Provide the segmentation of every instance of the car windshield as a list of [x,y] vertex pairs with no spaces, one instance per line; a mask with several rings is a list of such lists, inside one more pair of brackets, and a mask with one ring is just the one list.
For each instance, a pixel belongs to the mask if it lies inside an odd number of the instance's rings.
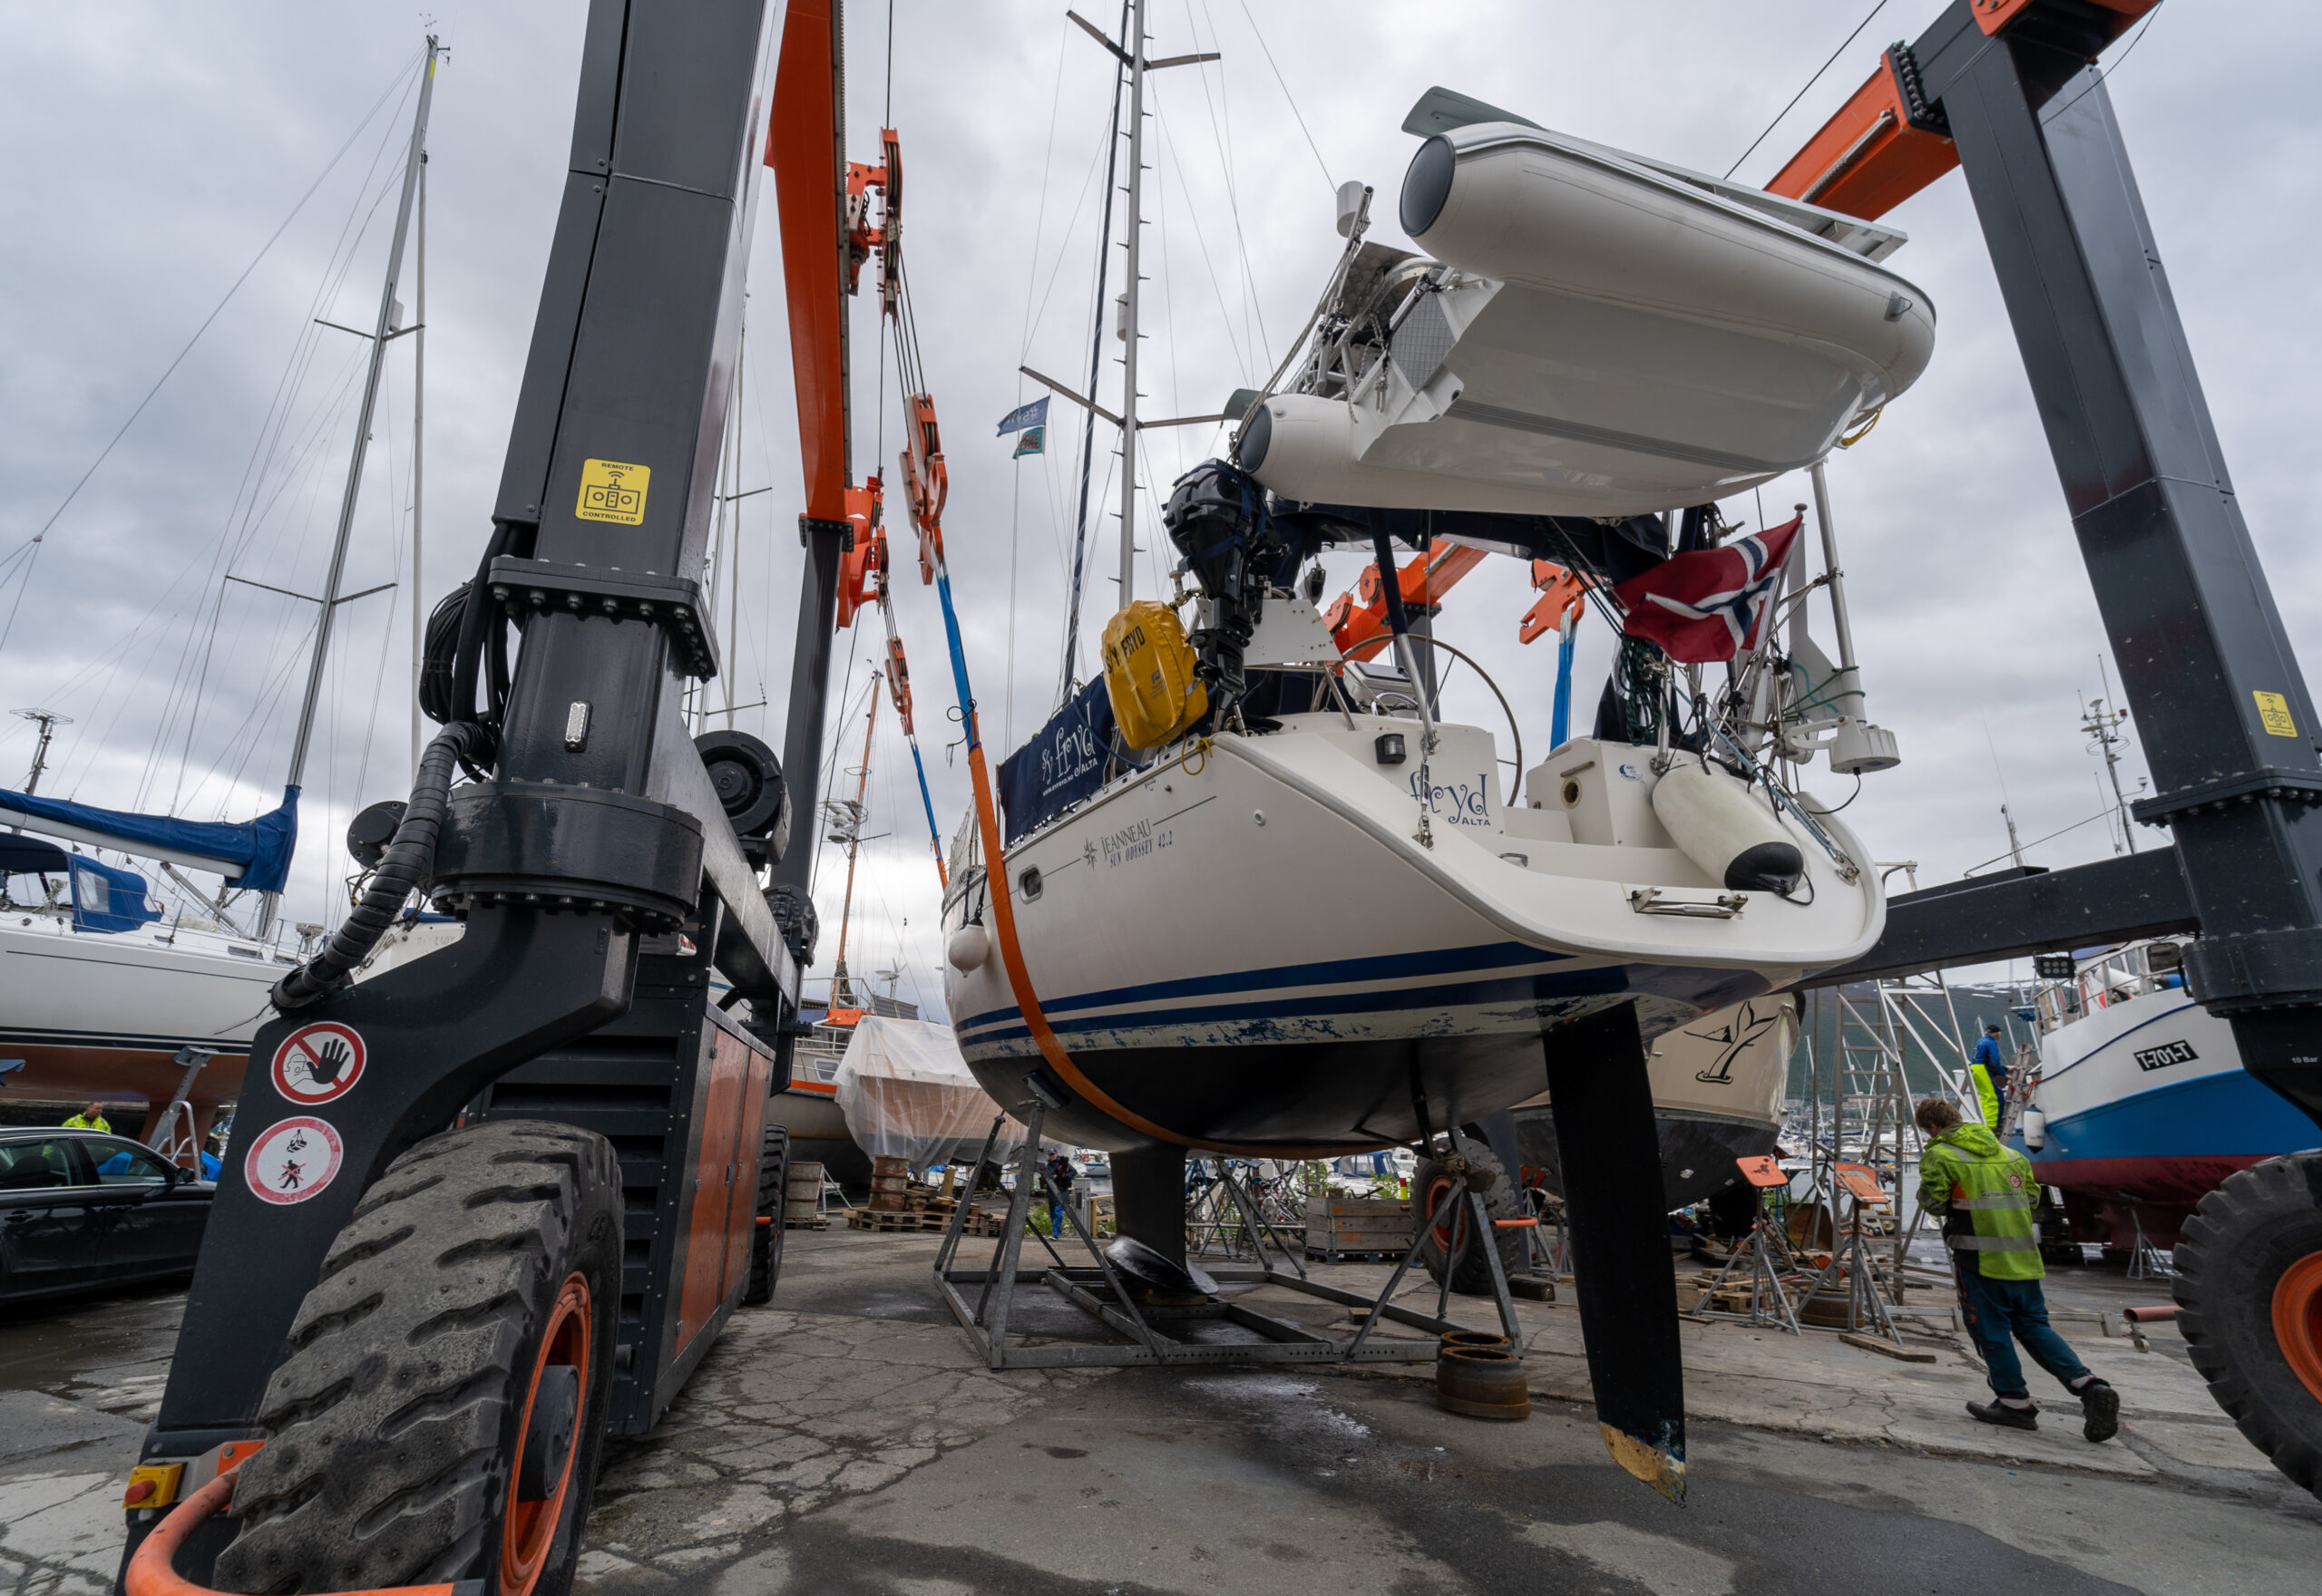
[[69,1138],[0,1141],[0,1190],[34,1190],[83,1183],[76,1178],[80,1164]]

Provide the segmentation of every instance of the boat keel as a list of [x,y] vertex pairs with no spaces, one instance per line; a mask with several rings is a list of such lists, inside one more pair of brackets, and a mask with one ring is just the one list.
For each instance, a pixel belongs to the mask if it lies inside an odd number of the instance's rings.
[[1670,1263],[1660,1148],[1644,1046],[1633,1006],[1624,1003],[1547,1032],[1545,1049],[1575,1262],[1579,1311],[1597,1415],[1609,1452],[1623,1467],[1680,1505],[1684,1496],[1684,1411],[1674,1273]]

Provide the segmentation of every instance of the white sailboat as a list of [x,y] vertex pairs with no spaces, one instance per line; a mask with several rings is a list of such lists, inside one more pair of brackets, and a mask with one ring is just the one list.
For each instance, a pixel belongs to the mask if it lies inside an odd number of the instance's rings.
[[[1107,681],[1079,694],[1000,774],[1008,807],[1005,856],[988,871],[971,824],[953,844],[946,993],[965,1056],[995,1099],[1049,1101],[1049,1125],[1084,1144],[1310,1155],[1407,1143],[1536,1095],[1546,1033],[1595,1010],[1634,1002],[1648,1038],[1859,956],[1881,933],[1885,898],[1861,842],[1797,774],[1820,748],[1849,775],[1895,763],[1891,736],[1863,723],[1820,460],[1924,366],[1933,326],[1924,296],[1874,264],[1900,235],[1544,132],[1455,96],[1471,122],[1424,143],[1405,183],[1405,226],[1440,258],[1405,258],[1364,243],[1369,190],[1341,191],[1342,256],[1303,341],[1305,358],[1274,393],[1237,396],[1239,462],[1205,465],[1179,482],[1165,519],[1192,584],[1115,622]],[[1400,676],[1367,672],[1316,614],[1313,558],[1334,547],[1376,550],[1381,589],[1397,593],[1391,539],[1424,551],[1454,544],[1569,563],[1600,591],[1666,554],[1676,512],[1803,465],[1814,468],[1826,574],[1810,584],[1801,537],[1723,685],[1648,661],[1634,673],[1624,736],[1566,736],[1507,788],[1498,728],[1441,723],[1414,634],[1389,598]],[[1207,709],[1142,747],[1114,728],[1156,647],[1135,651],[1187,605]],[[1839,628],[1836,666],[1805,637],[1805,598],[1825,588]],[[986,910],[1008,892],[1021,957],[996,946]],[[1058,1081],[1045,1032],[1068,1053],[1081,1085]],[[1134,594],[1128,514],[1123,515],[1122,593]],[[1440,91],[1413,113],[1445,120]]]
[[[342,595],[342,582],[387,345],[405,332],[396,289],[421,180],[438,43],[431,36],[423,65],[396,219],[328,566],[281,807],[249,824],[203,823],[99,808],[37,796],[38,756],[24,793],[0,792],[0,822],[18,834],[0,834],[0,1091],[16,1099],[146,1101],[149,1141],[171,1128],[180,1161],[190,1161],[220,1111],[238,1099],[251,1036],[268,1011],[268,990],[296,960],[279,949],[274,917],[296,840],[298,798],[316,720],[337,607],[365,594]],[[208,910],[217,929],[197,929],[163,915],[141,874],[76,852],[84,845],[153,861]],[[374,958],[376,968],[415,938],[424,948],[456,931],[431,924],[406,929]],[[230,915],[238,893],[256,895],[256,922],[246,935]],[[187,881],[180,867],[218,873],[226,885],[212,898]],[[37,836],[73,843],[71,854]]]

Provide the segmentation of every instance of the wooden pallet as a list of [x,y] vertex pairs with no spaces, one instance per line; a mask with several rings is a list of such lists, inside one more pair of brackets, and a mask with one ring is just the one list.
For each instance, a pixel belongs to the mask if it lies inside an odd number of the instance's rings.
[[791,1231],[826,1231],[829,1227],[829,1221],[826,1216],[816,1214],[803,1218],[785,1217],[784,1229]]
[[895,1233],[917,1233],[943,1229],[941,1224],[924,1213],[883,1212],[854,1208],[848,1212],[849,1228],[862,1231]]

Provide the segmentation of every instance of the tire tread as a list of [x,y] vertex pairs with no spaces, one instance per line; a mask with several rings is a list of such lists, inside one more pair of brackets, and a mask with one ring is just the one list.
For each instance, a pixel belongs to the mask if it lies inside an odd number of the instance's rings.
[[[253,1592],[351,1590],[476,1577],[508,1486],[516,1385],[541,1327],[530,1322],[534,1304],[552,1296],[558,1263],[610,1245],[610,1289],[619,1291],[620,1173],[610,1143],[590,1133],[554,1122],[503,1121],[469,1126],[422,1143],[401,1156],[356,1207],[293,1323],[287,1356],[271,1378],[259,1415],[270,1442],[239,1472],[235,1503],[244,1528],[217,1563],[223,1588]],[[584,1511],[589,1480],[575,1479]],[[600,1304],[600,1334],[611,1308]]]

